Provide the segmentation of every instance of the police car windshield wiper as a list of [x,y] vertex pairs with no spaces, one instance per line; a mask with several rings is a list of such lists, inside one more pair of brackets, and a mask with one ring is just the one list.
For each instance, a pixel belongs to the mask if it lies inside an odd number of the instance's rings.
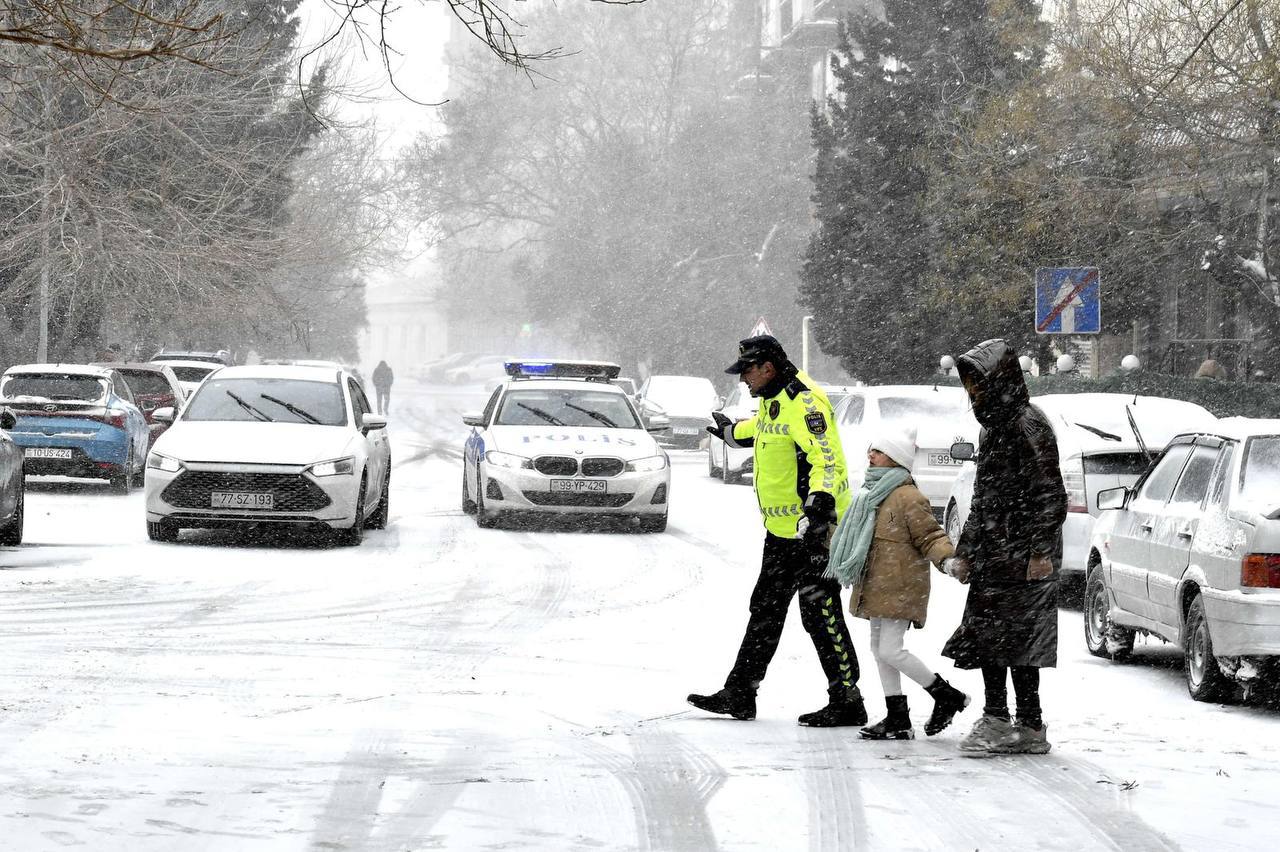
[[582,412],[593,419],[603,423],[607,426],[612,428],[616,428],[617,424],[605,415],[599,412],[566,401],[562,403],[566,407]]
[[312,414],[301,408],[288,402],[267,394],[259,394],[260,398],[277,404],[283,407],[291,413],[313,424],[319,425],[322,422]]
[[256,419],[262,422],[275,422],[273,419],[233,392],[229,390],[223,391],[243,409]]
[[561,426],[565,426],[566,424],[551,414],[541,409],[522,402],[516,402],[517,405],[535,414],[553,425]]

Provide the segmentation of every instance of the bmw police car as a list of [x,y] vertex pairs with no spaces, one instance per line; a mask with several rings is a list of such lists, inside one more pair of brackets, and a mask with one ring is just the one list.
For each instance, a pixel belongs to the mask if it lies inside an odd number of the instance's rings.
[[[596,362],[566,361],[508,361],[504,366],[509,378],[493,391],[483,411],[464,414],[463,422],[473,428],[465,444],[462,491],[462,510],[475,516],[480,527],[494,526],[505,516],[522,513],[610,515],[637,519],[643,530],[661,533],[667,524],[670,471],[668,456],[646,429],[625,391],[609,382],[620,374],[619,365]],[[667,428],[663,418],[650,418],[649,430]]]

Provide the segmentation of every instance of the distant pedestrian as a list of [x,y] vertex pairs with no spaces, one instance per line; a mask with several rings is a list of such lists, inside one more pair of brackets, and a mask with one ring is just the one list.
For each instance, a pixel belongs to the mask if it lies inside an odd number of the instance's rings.
[[887,427],[873,437],[868,452],[868,469],[862,486],[835,533],[827,575],[852,588],[849,609],[856,616],[870,620],[871,649],[878,668],[887,708],[887,718],[860,730],[863,739],[914,739],[907,698],[901,689],[903,673],[927,691],[934,700],[933,712],[924,729],[929,737],[941,732],[971,700],[903,647],[908,628],[924,626],[930,592],[930,562],[939,567],[954,554],[954,548],[932,513],[929,501],[913,482],[909,470],[916,453],[915,431]]
[[[985,712],[959,746],[968,753],[1047,753],[1050,748],[1039,696],[1040,668],[1056,666],[1058,581],[1062,552],[1061,528],[1068,511],[1055,437],[1046,416],[1031,404],[1015,351],[1000,339],[985,341],[958,359],[957,369],[982,428],[971,509],[949,568],[954,577],[971,585],[961,623],[942,651],[961,669],[982,669],[985,688]],[[1010,718],[1006,684],[1011,674],[1017,709],[1016,725]]]
[[394,379],[394,373],[385,360],[381,360],[372,373],[372,379],[376,392],[378,413],[385,416],[388,412],[390,392]]
[[813,379],[795,367],[775,337],[763,335],[740,340],[738,358],[725,372],[739,376],[760,403],[756,417],[734,423],[720,411],[713,414],[716,424],[706,430],[733,447],[752,447],[755,491],[766,530],[760,572],[750,599],[748,621],[735,662],[721,690],[711,694],[690,694],[686,700],[699,709],[744,720],[755,718],[757,690],[777,649],[791,602],[798,594],[801,622],[811,638],[827,680],[828,704],[819,710],[800,715],[798,724],[814,727],[862,726],[868,719],[858,686],[859,668],[841,605],[839,583],[824,576],[832,531],[851,502],[846,465],[827,396]]

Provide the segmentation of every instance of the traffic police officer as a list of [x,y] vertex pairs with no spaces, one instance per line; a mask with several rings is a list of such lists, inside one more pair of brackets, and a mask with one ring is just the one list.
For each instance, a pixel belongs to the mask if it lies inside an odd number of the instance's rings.
[[831,404],[816,382],[789,361],[780,343],[773,336],[763,335],[741,340],[738,359],[725,373],[740,375],[753,396],[761,400],[756,418],[733,423],[719,411],[714,414],[716,425],[707,430],[734,447],[753,447],[754,483],[766,532],[760,573],[750,600],[750,615],[736,661],[722,689],[710,695],[689,694],[688,702],[702,710],[746,720],[756,716],[756,693],[779,643],[790,602],[798,591],[802,624],[811,637],[827,679],[829,702],[824,709],[798,717],[801,725],[828,727],[866,724],[867,714],[857,685],[859,666],[842,610],[839,582],[822,577],[835,524],[852,501],[842,449],[833,425]]

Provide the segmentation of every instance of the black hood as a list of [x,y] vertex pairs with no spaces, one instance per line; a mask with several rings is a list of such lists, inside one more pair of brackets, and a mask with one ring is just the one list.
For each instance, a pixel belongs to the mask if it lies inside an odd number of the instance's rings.
[[969,391],[975,417],[982,426],[989,428],[1012,422],[1029,404],[1029,394],[1016,353],[1003,339],[992,339],[979,344],[958,359],[957,372]]

